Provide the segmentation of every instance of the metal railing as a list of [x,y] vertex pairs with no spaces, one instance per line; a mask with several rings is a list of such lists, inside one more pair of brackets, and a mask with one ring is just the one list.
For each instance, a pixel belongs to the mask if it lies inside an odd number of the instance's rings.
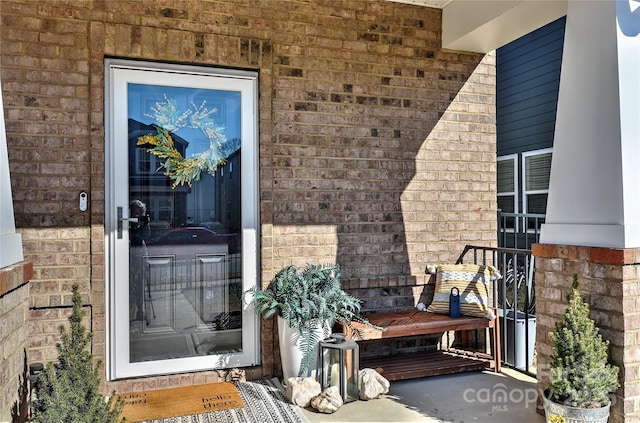
[[511,248],[531,249],[531,244],[539,242],[541,224],[545,223],[546,214],[514,213],[507,213],[497,210],[497,238],[499,247]]
[[501,319],[500,329],[503,364],[535,376],[534,360],[535,352],[535,316],[534,259],[529,249],[523,249],[496,247],[490,247],[467,245],[459,257],[457,263],[471,262],[483,265],[491,265],[498,269],[503,278],[493,284],[493,305],[498,309]]

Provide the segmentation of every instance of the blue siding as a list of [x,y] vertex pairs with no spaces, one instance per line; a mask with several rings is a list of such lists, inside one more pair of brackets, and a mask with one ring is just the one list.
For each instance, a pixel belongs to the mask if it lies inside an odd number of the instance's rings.
[[552,147],[553,143],[565,24],[565,18],[563,17],[497,50],[497,150],[499,156]]

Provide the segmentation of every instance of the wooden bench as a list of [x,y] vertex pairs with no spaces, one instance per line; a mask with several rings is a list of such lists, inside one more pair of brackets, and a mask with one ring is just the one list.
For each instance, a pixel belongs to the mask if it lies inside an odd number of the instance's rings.
[[461,316],[460,318],[451,318],[447,315],[415,310],[400,312],[376,313],[365,315],[372,325],[387,329],[383,331],[377,330],[360,323],[352,323],[351,327],[343,328],[346,337],[359,341],[366,341],[422,335],[438,334],[452,331],[462,334],[461,338],[463,347],[469,344],[466,335],[468,330],[490,330],[490,354],[466,348],[447,348],[432,352],[365,358],[360,360],[360,368],[375,368],[388,380],[398,380],[487,369],[492,368],[495,372],[499,372],[501,363],[499,333],[499,322],[497,310],[494,310],[496,318],[492,320],[482,317]]

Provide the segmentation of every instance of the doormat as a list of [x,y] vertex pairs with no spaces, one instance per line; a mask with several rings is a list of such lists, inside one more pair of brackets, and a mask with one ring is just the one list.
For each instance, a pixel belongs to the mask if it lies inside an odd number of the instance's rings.
[[197,414],[242,407],[244,404],[235,384],[227,382],[209,384],[149,391],[134,392],[117,394],[125,399],[125,404],[122,415],[130,422],[136,422]]
[[299,407],[288,402],[277,379],[264,379],[247,382],[237,383],[236,386],[244,403],[244,407],[180,417],[175,417],[148,421],[143,423],[304,423],[308,421]]

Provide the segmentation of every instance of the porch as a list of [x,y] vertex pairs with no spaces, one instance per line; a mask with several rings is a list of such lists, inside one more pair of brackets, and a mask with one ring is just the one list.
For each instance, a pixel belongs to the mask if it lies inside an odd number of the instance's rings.
[[391,382],[390,392],[384,398],[368,401],[357,401],[345,404],[336,413],[329,415],[304,409],[304,415],[311,423],[332,422],[464,422],[475,421],[501,423],[518,421],[530,423],[545,422],[544,416],[536,412],[537,389],[536,380],[532,377],[511,369],[504,369],[499,375],[489,371],[432,377]]
[[[530,322],[535,326],[535,297],[533,293],[534,268],[531,250],[522,248],[486,247],[467,245],[458,258],[457,263],[491,264],[499,268],[504,277],[494,288],[494,306],[504,311],[500,334],[502,353],[502,370],[498,373],[488,370],[392,381],[389,393],[382,398],[370,401],[355,401],[344,405],[335,413],[328,416],[311,409],[303,411],[310,423],[329,422],[455,422],[481,421],[504,422],[523,421],[532,423],[545,421],[542,411],[537,408],[539,398],[534,350],[535,342],[535,331],[529,334]],[[508,311],[519,310],[518,321],[515,325]],[[408,354],[408,359],[415,363],[419,361],[420,354]],[[500,239],[504,239],[505,225],[498,225],[502,232]],[[517,219],[526,219],[531,216],[513,215]]]
[[[251,210],[260,216],[242,229],[259,239],[248,248],[262,259],[252,261],[249,279],[263,285],[279,267],[293,263],[340,261],[348,288],[410,289],[423,280],[424,263],[451,262],[466,242],[495,244],[495,57],[485,53],[517,37],[514,28],[526,32],[565,14],[576,16],[563,61],[563,83],[554,156],[555,181],[550,183],[548,232],[536,254],[540,369],[549,362],[548,332],[559,315],[572,273],[581,272],[597,316],[612,344],[612,358],[624,367],[625,383],[618,393],[615,423],[638,418],[637,346],[636,303],[640,256],[640,226],[634,224],[640,205],[630,193],[639,179],[634,161],[638,131],[632,130],[639,104],[633,93],[638,37],[629,35],[638,29],[636,2],[571,2],[567,12],[566,2],[439,2],[425,8],[375,0],[341,2],[339,10],[322,2],[285,1],[276,9],[268,2],[210,2],[206,14],[192,3],[180,3],[184,8],[168,8],[164,2],[73,2],[36,5],[24,0],[11,0],[2,10],[2,78],[7,118],[7,143],[0,142],[1,199],[0,263],[16,264],[24,258],[33,264],[31,284],[4,295],[3,304],[17,305],[22,319],[3,340],[20,354],[27,348],[30,362],[55,358],[55,328],[63,317],[70,282],[80,282],[94,333],[92,348],[109,369],[114,355],[110,349],[117,337],[109,322],[111,299],[110,245],[105,236],[115,224],[116,208],[104,205],[119,185],[103,182],[118,173],[104,157],[113,147],[108,138],[111,115],[105,112],[105,57],[189,64],[212,68],[252,69],[260,75],[255,144],[260,160],[249,161],[259,190],[250,196],[262,200]],[[255,379],[278,371],[274,325],[265,322],[256,343],[261,353],[250,372]],[[175,375],[115,380],[105,377],[105,389],[124,390],[133,383],[186,385],[217,376],[213,370]],[[15,392],[21,359],[7,359],[7,394]],[[476,47],[451,42],[455,37],[475,43]],[[7,401],[0,403],[0,417],[9,410]],[[556,11],[540,18],[540,13],[549,6]],[[188,216],[184,202],[175,214]],[[549,375],[538,371],[540,385]],[[460,12],[475,19],[456,19]],[[89,202],[77,206],[79,196]]]

